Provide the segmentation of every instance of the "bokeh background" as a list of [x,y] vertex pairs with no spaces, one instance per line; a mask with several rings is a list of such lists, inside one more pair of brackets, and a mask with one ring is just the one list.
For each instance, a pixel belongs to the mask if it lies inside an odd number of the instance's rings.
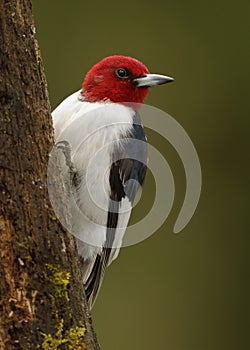
[[[149,139],[166,157],[174,174],[176,185],[176,195],[172,212],[164,224],[152,237],[137,245],[122,249],[119,259],[109,267],[101,292],[93,310],[94,324],[103,350],[148,349],[196,350],[250,349],[249,275],[249,178],[249,128],[250,124],[249,105],[250,49],[250,2],[242,0],[235,1],[213,0],[207,2],[198,0],[152,1],[103,1],[33,0],[37,33],[47,77],[52,109],[67,95],[80,88],[85,74],[91,66],[105,56],[115,54],[130,55],[142,60],[152,72],[175,76],[175,83],[152,89],[145,102],[170,113],[185,129],[193,141],[199,155],[203,176],[203,188],[197,211],[188,225],[180,234],[173,235],[173,227],[185,195],[185,183],[184,170],[178,156],[169,144],[153,133],[149,133]],[[133,220],[139,215],[141,208],[152,200],[151,190],[152,182],[149,176],[144,187],[144,204],[139,204]]]

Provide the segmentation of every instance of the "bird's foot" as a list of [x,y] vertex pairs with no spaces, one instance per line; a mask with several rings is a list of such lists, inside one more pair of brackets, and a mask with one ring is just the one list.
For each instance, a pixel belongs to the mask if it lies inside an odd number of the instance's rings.
[[67,166],[69,169],[70,178],[70,182],[75,186],[77,186],[78,182],[77,177],[78,179],[77,171],[72,161],[71,152],[71,146],[68,141],[60,141],[56,143],[57,150],[58,149],[62,150],[63,153],[65,158],[65,162]]

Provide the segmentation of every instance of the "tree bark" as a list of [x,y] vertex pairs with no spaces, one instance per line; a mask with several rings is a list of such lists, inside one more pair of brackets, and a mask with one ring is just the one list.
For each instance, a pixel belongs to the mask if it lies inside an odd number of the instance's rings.
[[61,225],[53,212],[48,195],[46,178],[49,153],[53,145],[53,132],[48,95],[42,62],[37,42],[35,38],[35,31],[30,0],[0,0],[0,349],[43,349],[47,350],[62,349],[100,349],[93,329],[84,293],[74,239]]

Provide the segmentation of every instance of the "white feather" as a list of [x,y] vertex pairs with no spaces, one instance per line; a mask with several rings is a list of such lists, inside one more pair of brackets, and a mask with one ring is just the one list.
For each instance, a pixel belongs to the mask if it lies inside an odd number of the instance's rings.
[[[109,171],[112,161],[112,154],[114,146],[118,147],[120,143],[119,139],[129,134],[132,128],[134,111],[130,108],[121,104],[109,103],[92,103],[79,100],[80,93],[78,91],[64,100],[52,113],[55,132],[55,136],[56,142],[63,141],[67,141],[71,147],[71,159],[74,166],[80,179],[80,184],[72,197],[71,207],[72,211],[72,233],[85,244],[78,243],[79,254],[83,255],[85,259],[94,259],[96,254],[100,252],[104,244],[106,237],[106,227],[110,196]],[[127,199],[122,199],[120,207],[118,225],[115,238],[114,247],[121,248],[122,240],[129,218],[131,210],[131,205]],[[118,254],[118,248],[110,259],[113,260]],[[68,170],[64,161],[62,162],[65,174]],[[87,278],[89,273],[86,274]]]

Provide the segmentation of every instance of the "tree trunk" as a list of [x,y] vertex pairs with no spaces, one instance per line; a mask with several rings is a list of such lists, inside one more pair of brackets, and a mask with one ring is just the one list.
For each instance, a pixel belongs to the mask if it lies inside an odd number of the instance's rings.
[[38,45],[34,37],[35,31],[30,0],[0,0],[0,173],[0,320],[0,349],[43,349],[47,350],[64,349],[100,349],[93,329],[84,293],[74,239],[63,228],[53,212],[48,195],[46,181],[48,156],[53,144],[53,132],[46,83]]

